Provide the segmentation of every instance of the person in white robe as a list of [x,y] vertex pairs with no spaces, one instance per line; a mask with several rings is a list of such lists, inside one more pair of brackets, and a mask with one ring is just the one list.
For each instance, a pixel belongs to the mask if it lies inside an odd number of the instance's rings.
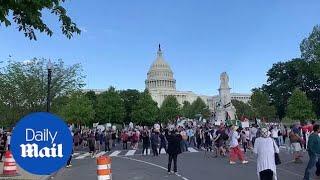
[[275,153],[279,153],[279,149],[277,145],[274,140],[270,137],[270,133],[266,128],[262,128],[261,131],[261,137],[257,138],[255,142],[254,150],[253,151],[257,156],[257,172],[259,180],[277,180],[276,166],[275,161]]

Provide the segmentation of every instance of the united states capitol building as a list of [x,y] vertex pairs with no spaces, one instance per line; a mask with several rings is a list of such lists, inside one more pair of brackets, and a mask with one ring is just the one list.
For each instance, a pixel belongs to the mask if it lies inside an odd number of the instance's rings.
[[[156,60],[152,64],[147,74],[147,78],[145,82],[146,89],[148,89],[154,101],[158,102],[158,106],[162,106],[161,105],[167,96],[171,95],[176,97],[178,101],[181,105],[186,101],[191,103],[199,97],[206,103],[210,110],[215,111],[218,103],[221,101],[220,95],[213,96],[199,95],[191,91],[180,91],[176,89],[176,85],[177,81],[174,77],[174,74],[169,64],[165,60],[160,45],[157,54]],[[231,99],[235,99],[246,103],[250,100],[251,94],[234,93],[230,93]],[[228,75],[225,73],[226,77]]]
[[[231,87],[230,89],[227,83],[227,89],[223,89],[220,85],[219,91],[219,95],[211,96],[195,94],[194,92],[190,91],[180,91],[176,89],[176,85],[177,81],[174,77],[174,74],[170,66],[164,58],[160,45],[159,47],[155,61],[152,64],[147,74],[147,78],[145,81],[145,86],[149,91],[153,99],[156,103],[157,101],[159,108],[167,96],[171,95],[176,97],[178,101],[181,105],[186,101],[191,103],[199,97],[205,102],[211,111],[215,112],[219,106],[216,105],[221,104],[223,98],[227,97],[228,101],[235,99],[247,103],[250,99],[252,94],[236,93],[230,93]],[[99,89],[87,89],[83,91],[94,91],[97,95],[107,90]],[[221,74],[228,77],[227,73],[223,72],[225,73]],[[215,87],[212,88],[215,89]]]

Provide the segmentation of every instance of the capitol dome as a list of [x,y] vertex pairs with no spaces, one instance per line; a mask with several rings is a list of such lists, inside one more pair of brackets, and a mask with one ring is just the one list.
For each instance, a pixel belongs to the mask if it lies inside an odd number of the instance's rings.
[[173,72],[170,67],[168,63],[164,60],[162,51],[160,45],[159,46],[159,47],[156,60],[153,62],[147,74],[146,87],[149,90],[175,90],[176,88],[176,81],[173,76]]

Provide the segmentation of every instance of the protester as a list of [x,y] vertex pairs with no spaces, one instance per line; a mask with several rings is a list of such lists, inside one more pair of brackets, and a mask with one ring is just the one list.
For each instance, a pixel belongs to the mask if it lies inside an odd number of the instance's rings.
[[111,131],[110,130],[106,130],[105,135],[105,152],[110,152],[111,150],[110,146],[112,139]]
[[226,156],[225,141],[227,141],[229,137],[228,136],[225,131],[225,128],[222,124],[219,129],[219,130],[216,131],[216,137],[214,141],[215,142],[216,156],[214,157],[218,157],[218,155],[225,156]]
[[161,134],[160,132],[160,136],[158,137],[160,137],[160,141],[159,154],[161,154],[161,150],[164,149],[166,153],[167,151],[167,140],[165,136],[165,133],[164,130]]
[[277,145],[278,147],[280,145],[279,138],[279,131],[277,127],[278,126],[274,126],[272,127],[271,128],[271,137],[273,138]]
[[168,148],[167,152],[169,156],[168,163],[168,173],[171,174],[171,168],[172,162],[173,160],[174,168],[174,173],[177,174],[177,160],[178,154],[182,153],[181,152],[180,143],[182,139],[181,135],[178,133],[172,128],[170,128],[170,130],[166,138],[167,138],[168,142]]
[[291,145],[293,152],[294,162],[297,163],[302,163],[301,157],[302,157],[301,151],[302,151],[301,143],[300,143],[301,141],[300,130],[298,126],[299,125],[295,125],[292,129],[289,135]]
[[209,130],[206,130],[204,134],[205,143],[205,147],[206,151],[210,151],[211,153],[212,149],[212,142],[213,138]]
[[245,154],[247,152],[248,144],[248,139],[246,135],[246,132],[245,131],[241,131],[240,138],[241,138],[242,146],[243,147]]
[[91,153],[91,157],[94,158],[95,152],[95,136],[94,132],[90,132],[92,133],[89,135],[88,143],[89,147],[89,153]]
[[158,132],[155,132],[155,130],[153,130],[151,136],[150,141],[151,139],[151,147],[153,152],[153,156],[157,156],[159,155],[158,151],[159,141],[159,136]]
[[121,138],[123,145],[123,149],[126,150],[128,149],[128,141],[129,137],[127,132],[125,129],[121,134]]
[[270,138],[269,133],[269,132],[266,128],[262,128],[261,131],[261,137],[257,138],[255,141],[255,145],[253,151],[257,156],[257,173],[260,180],[277,180],[276,166],[275,161],[275,153],[279,153],[279,149],[273,138]]
[[182,138],[181,144],[181,148],[183,152],[188,151],[188,144],[187,140],[188,142],[188,137],[186,132],[183,128],[180,133],[180,134]]
[[146,129],[142,134],[142,142],[143,146],[142,155],[144,155],[144,151],[146,151],[146,155],[148,155],[148,150],[150,146],[150,140],[149,133]]
[[236,160],[238,159],[243,163],[241,164],[246,164],[249,162],[245,160],[243,152],[240,150],[239,143],[238,141],[240,137],[238,131],[237,133],[238,128],[237,126],[233,126],[232,130],[233,130],[231,134],[230,149],[230,164],[236,164]]
[[315,166],[320,157],[320,139],[319,135],[320,131],[319,125],[314,125],[313,128],[313,133],[309,136],[308,145],[308,149],[309,161],[307,167],[305,171],[304,180],[310,180],[310,173],[311,169]]
[[258,128],[257,130],[256,125],[253,125],[250,129],[250,138],[252,145],[253,148],[254,146],[255,140],[257,136]]

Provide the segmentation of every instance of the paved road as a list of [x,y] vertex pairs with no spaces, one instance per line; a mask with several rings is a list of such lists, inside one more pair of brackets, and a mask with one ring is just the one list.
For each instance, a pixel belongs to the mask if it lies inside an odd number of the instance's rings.
[[[169,175],[166,173],[167,159],[167,155],[163,154],[158,157],[147,156],[143,156],[137,151],[133,154],[126,151],[122,151],[112,158],[112,162],[113,180],[195,180],[207,180],[211,179],[228,180],[232,179],[255,180],[257,179],[255,157],[251,152],[247,153],[247,158],[249,159],[250,163],[246,165],[239,164],[235,165],[228,165],[228,158],[216,158],[201,151],[194,150],[196,151],[180,154],[178,166],[179,176],[173,175]],[[89,157],[81,158],[77,158],[86,153],[78,153],[73,161],[73,167],[69,169],[62,169],[55,177],[55,179],[60,180],[85,179],[96,179],[96,160]],[[306,167],[307,155],[304,159],[304,164],[296,164],[291,162],[291,154],[284,150],[282,150],[281,157],[283,163],[278,166],[278,180],[302,180],[304,169]],[[114,154],[114,152],[107,153],[107,155]]]

